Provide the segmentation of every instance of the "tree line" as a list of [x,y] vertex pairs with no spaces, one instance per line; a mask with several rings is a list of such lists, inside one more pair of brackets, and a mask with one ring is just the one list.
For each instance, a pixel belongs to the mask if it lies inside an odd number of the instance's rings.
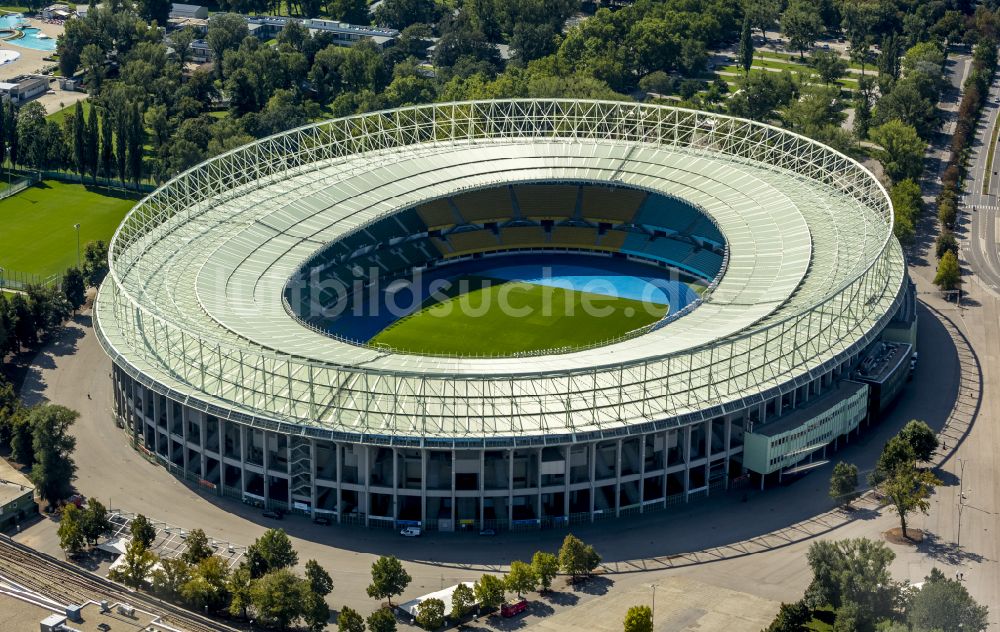
[[959,580],[947,578],[938,568],[933,568],[920,588],[893,579],[889,568],[896,555],[885,544],[862,538],[837,541],[821,540],[809,546],[807,558],[813,577],[802,599],[793,603],[782,603],[776,617],[764,632],[797,632],[815,627],[806,627],[810,622],[838,632],[877,630],[884,632],[918,632],[928,630],[944,632],[981,632],[988,628],[988,609],[974,600]]
[[76,476],[76,466],[71,456],[77,442],[69,431],[71,426],[78,417],[78,413],[62,406],[51,404],[41,404],[30,407],[24,406],[14,390],[12,384],[0,377],[0,446],[10,450],[11,459],[23,467],[30,468],[29,477],[36,489],[37,494],[52,508],[72,493],[72,482]]
[[81,268],[71,267],[66,271],[57,284],[49,285],[34,284],[11,294],[0,293],[0,359],[4,359],[9,354],[36,347],[61,328],[66,319],[84,304],[86,288],[99,286],[108,272],[107,261],[108,252],[106,242],[96,241],[87,244],[84,250]]

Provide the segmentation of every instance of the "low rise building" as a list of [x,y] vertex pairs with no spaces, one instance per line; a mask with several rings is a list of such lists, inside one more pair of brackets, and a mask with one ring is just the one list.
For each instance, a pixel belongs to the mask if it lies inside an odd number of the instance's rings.
[[198,5],[173,3],[170,11],[168,15],[169,19],[199,19],[203,20],[208,18],[208,11],[207,7]]
[[46,92],[49,88],[50,78],[45,76],[23,75],[14,78],[8,82],[0,82],[0,94],[5,102],[10,101],[18,105],[22,104]]
[[262,40],[273,39],[289,22],[296,21],[306,28],[313,34],[320,32],[328,33],[333,35],[333,43],[340,46],[352,46],[360,41],[369,40],[381,48],[388,47],[398,36],[400,32],[394,29],[374,27],[365,25],[355,25],[343,22],[315,18],[301,20],[294,18],[271,16],[261,16],[257,17],[247,17],[248,26],[251,34]]

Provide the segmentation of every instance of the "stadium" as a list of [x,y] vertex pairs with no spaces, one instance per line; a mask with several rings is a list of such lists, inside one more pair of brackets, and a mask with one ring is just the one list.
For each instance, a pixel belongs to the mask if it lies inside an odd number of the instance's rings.
[[890,404],[905,383],[915,338],[914,304],[887,192],[870,172],[848,157],[802,136],[752,121],[663,106],[578,100],[514,100],[435,104],[364,114],[302,127],[223,154],[176,177],[141,201],[127,216],[110,244],[110,275],[100,290],[94,312],[99,340],[112,359],[115,415],[138,449],[186,480],[246,502],[371,526],[417,525],[438,530],[537,528],[649,512],[745,485],[766,485],[808,471]]

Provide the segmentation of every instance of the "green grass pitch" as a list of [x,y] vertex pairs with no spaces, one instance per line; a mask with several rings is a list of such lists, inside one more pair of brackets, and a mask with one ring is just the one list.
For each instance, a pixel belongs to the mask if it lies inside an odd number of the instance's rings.
[[89,241],[109,240],[127,212],[136,202],[135,198],[101,188],[46,180],[0,202],[0,266],[8,270],[45,276],[63,273],[67,268],[76,264],[77,244],[74,224],[81,223],[80,240],[81,251]]
[[[421,310],[392,324],[368,341],[373,345],[386,345],[394,349],[415,353],[487,356],[510,356],[519,352],[542,351],[599,343],[625,334],[662,318],[668,310],[668,306],[536,284],[517,282],[495,282],[488,287],[482,287],[436,303],[432,301]],[[506,310],[499,308],[502,303],[514,309]]]

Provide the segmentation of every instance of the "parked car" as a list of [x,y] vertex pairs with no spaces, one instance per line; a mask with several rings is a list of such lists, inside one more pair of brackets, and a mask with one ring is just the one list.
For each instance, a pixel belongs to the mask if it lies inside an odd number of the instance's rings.
[[526,611],[528,607],[528,602],[523,599],[519,601],[511,604],[504,604],[501,606],[500,613],[502,617],[509,618]]
[[418,527],[405,527],[400,531],[400,535],[407,537],[417,537],[421,535],[421,529]]
[[491,528],[488,528],[480,530],[479,535],[482,536],[495,536],[497,532],[493,529]]
[[272,511],[268,510],[263,512],[262,515],[265,518],[280,520],[283,518],[283,513],[276,511]]
[[317,516],[313,518],[313,522],[318,525],[325,526],[332,524],[329,518],[324,516]]

